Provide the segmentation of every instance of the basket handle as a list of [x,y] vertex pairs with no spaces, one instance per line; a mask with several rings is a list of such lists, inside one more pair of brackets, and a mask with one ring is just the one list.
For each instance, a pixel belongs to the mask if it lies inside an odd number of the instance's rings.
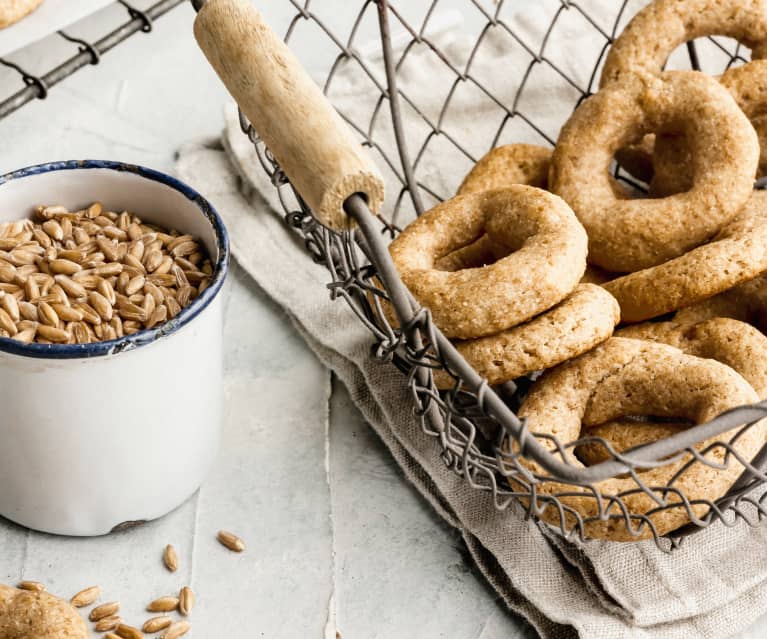
[[378,212],[384,196],[383,180],[378,170],[351,131],[284,42],[272,31],[249,0],[206,0],[201,7],[194,24],[195,37],[204,54],[297,191],[323,224],[335,229],[347,229],[352,224],[343,209],[343,202],[354,193],[363,194],[372,212]]

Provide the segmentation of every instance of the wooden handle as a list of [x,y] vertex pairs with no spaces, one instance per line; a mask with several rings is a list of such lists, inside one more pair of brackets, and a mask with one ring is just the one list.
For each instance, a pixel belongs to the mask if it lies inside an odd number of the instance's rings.
[[354,193],[363,193],[372,212],[378,212],[384,198],[384,187],[381,175],[350,130],[287,46],[266,24],[249,0],[208,0],[198,14],[194,26],[195,37],[206,57],[300,195],[323,223],[334,229],[348,229],[351,224],[342,207],[344,200]]

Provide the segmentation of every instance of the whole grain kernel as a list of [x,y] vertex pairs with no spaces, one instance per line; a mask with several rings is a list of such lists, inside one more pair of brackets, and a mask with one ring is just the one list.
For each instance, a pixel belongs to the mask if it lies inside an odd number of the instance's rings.
[[116,302],[116,294],[114,289],[112,285],[109,281],[105,279],[101,279],[98,284],[96,288],[99,293],[108,301],[110,305],[114,306]]
[[68,297],[66,293],[59,283],[55,282],[50,288],[49,294],[56,297],[59,304],[62,304],[67,306],[71,305]]
[[230,532],[222,530],[218,532],[217,537],[218,541],[225,547],[234,552],[243,552],[245,549],[245,543],[241,538]]
[[117,337],[123,337],[124,335],[123,326],[122,321],[119,315],[115,315],[110,321],[110,325],[114,330]]
[[94,267],[94,273],[103,277],[107,276],[118,275],[122,272],[123,268],[122,263],[115,262],[99,265]]
[[28,277],[24,284],[24,292],[27,299],[31,301],[40,296],[40,291],[36,278]]
[[68,215],[69,211],[63,206],[59,205],[53,205],[51,206],[47,206],[39,207],[38,210],[40,217],[47,219],[60,216]]
[[178,556],[174,546],[170,544],[165,547],[163,554],[163,561],[167,569],[171,572],[175,572],[178,568]]
[[14,336],[18,331],[16,324],[4,309],[0,308],[0,329],[4,330],[9,336]]
[[98,237],[96,240],[97,246],[107,259],[115,262],[118,258],[118,242],[102,237]]
[[90,337],[87,329],[82,322],[77,322],[79,323],[75,323],[72,329],[72,334],[75,340],[79,344],[87,344],[91,342]]
[[189,616],[195,604],[195,596],[192,590],[188,586],[184,586],[180,591],[179,596],[179,602],[178,609],[180,613],[185,616]]
[[160,616],[152,617],[145,622],[142,627],[142,631],[146,633],[156,633],[169,627],[173,622],[172,618],[166,615],[162,615]]
[[46,590],[45,584],[36,581],[24,580],[18,584],[17,589],[24,590],[34,592],[42,592]]
[[[170,271],[174,264],[173,259],[169,256],[165,256],[158,267],[155,269],[154,274],[157,275],[163,275],[170,274]],[[175,283],[175,277],[171,275],[172,279],[171,281]]]
[[122,639],[143,639],[144,635],[142,631],[132,626],[126,624],[120,623],[114,630],[115,634]]
[[139,224],[133,223],[126,229],[129,238],[134,241],[141,239],[143,234],[142,230]]
[[37,335],[44,339],[54,343],[65,343],[69,342],[72,336],[66,330],[44,324],[40,324],[37,329]]
[[93,604],[100,597],[101,591],[100,586],[91,586],[80,591],[71,598],[70,603],[75,607],[85,607]]
[[78,299],[87,297],[87,291],[83,282],[81,281],[76,281],[65,275],[60,274],[55,276],[55,281],[68,296]]
[[89,615],[89,620],[95,622],[110,616],[115,616],[118,612],[120,608],[119,602],[110,602],[98,606],[92,609]]
[[178,609],[179,601],[178,597],[172,596],[165,596],[154,600],[147,605],[147,612],[170,612]]
[[13,294],[4,294],[0,300],[0,304],[14,322],[18,322],[20,319],[20,312],[18,300],[16,298]]
[[156,308],[156,303],[154,299],[151,295],[145,295],[141,305],[144,312],[147,318],[150,318]]
[[119,615],[114,615],[101,619],[94,624],[94,630],[98,632],[115,631],[120,624],[122,624],[123,620]]
[[171,319],[176,317],[182,310],[180,305],[176,298],[172,297],[167,297],[166,300],[165,305],[168,310],[168,315]]
[[82,320],[84,316],[81,310],[62,304],[52,304],[51,306],[61,320],[67,322],[78,322]]
[[125,294],[129,296],[134,294],[142,290],[146,281],[144,275],[137,275],[130,280],[125,288]]
[[162,252],[158,249],[152,249],[145,253],[143,262],[147,272],[152,273],[159,267],[163,260]]
[[172,623],[161,637],[161,639],[178,639],[188,633],[191,629],[191,624],[186,621],[178,621],[173,623]]
[[108,322],[113,317],[113,307],[105,297],[100,293],[96,291],[91,291],[88,295],[88,301],[90,305],[99,315],[103,320]]
[[72,275],[83,269],[79,263],[66,259],[57,258],[49,261],[49,265],[52,272],[58,274]]
[[61,225],[53,218],[42,223],[42,229],[49,238],[49,242],[47,248],[51,246],[50,239],[60,241],[64,240],[64,234]]
[[[38,320],[43,324],[53,327],[57,327],[59,322],[59,318],[55,311],[46,300],[38,303]],[[58,299],[57,295],[55,299]]]
[[91,306],[86,303],[82,302],[77,304],[76,303],[76,307],[82,311],[84,315],[84,319],[90,324],[95,326],[101,324],[101,317],[97,311]]

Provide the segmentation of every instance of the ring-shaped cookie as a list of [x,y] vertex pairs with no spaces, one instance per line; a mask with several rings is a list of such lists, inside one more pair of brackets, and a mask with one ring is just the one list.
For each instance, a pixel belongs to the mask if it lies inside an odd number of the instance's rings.
[[727,36],[733,38],[750,49],[753,59],[767,57],[767,0],[742,0],[737,2],[729,0],[656,0],[635,15],[609,49],[600,79],[600,88],[612,83],[632,80],[637,73],[660,74],[670,54],[679,46],[696,38],[715,35]]
[[[729,69],[719,78],[719,82],[729,91],[756,131],[760,149],[757,177],[764,176],[767,170],[767,60],[756,60],[742,66]],[[684,136],[676,135],[660,135],[655,138],[651,159],[653,170],[649,193],[654,196],[662,196],[687,190],[692,182],[692,171],[691,152]]]
[[[532,387],[518,412],[532,434],[555,436],[561,444],[577,441],[583,429],[630,415],[651,415],[682,418],[697,424],[707,422],[729,408],[757,402],[757,393],[738,373],[721,363],[688,355],[673,347],[648,341],[614,337],[592,351],[545,373]],[[659,503],[642,490],[630,475],[595,482],[592,486],[603,497],[602,508],[591,489],[547,479],[547,473],[529,458],[520,457],[519,462],[532,470],[540,480],[536,487],[538,495],[555,497],[561,505],[573,509],[585,520],[584,531],[588,537],[624,541],[652,537],[651,527],[646,525],[636,530],[640,521],[647,517],[659,535],[667,534],[688,522],[688,514],[674,493],[665,495],[672,507],[658,510]],[[730,454],[725,468],[714,468],[697,461],[675,477],[689,461],[689,454],[666,465],[639,472],[640,479],[662,500],[664,495],[661,489],[670,485],[681,492],[692,503],[691,510],[700,517],[709,509],[704,503],[694,504],[695,500],[714,500],[722,496],[743,471],[742,465]],[[743,432],[730,446],[746,459],[752,459],[764,444],[766,419]],[[543,520],[556,525],[560,524],[560,511],[555,505],[541,500]],[[704,455],[717,465],[725,462],[725,450],[718,445]],[[633,519],[634,534],[627,528],[620,504],[609,499],[618,495]],[[730,431],[698,445],[700,451],[716,441],[730,441],[736,431]],[[569,446],[564,453],[574,466],[583,466]],[[565,513],[565,527],[572,527],[577,521],[572,513]],[[539,442],[555,451],[555,443],[543,437]]]
[[464,178],[457,192],[460,195],[504,188],[514,184],[523,184],[547,190],[549,166],[553,149],[530,144],[516,143],[496,147],[483,156]]
[[729,318],[719,317],[690,324],[673,320],[665,322],[648,322],[623,328],[619,330],[616,336],[664,343],[679,349],[688,354],[704,358],[714,359],[729,366],[741,375],[754,389],[761,400],[767,398],[767,337],[754,327],[744,322]]
[[[515,143],[494,148],[480,159],[464,179],[456,195],[461,195],[505,188],[512,185],[521,184],[548,189],[548,177],[553,149],[524,143]],[[484,266],[493,262],[509,253],[509,249],[494,244],[490,237],[484,235],[473,243],[455,251],[438,260],[436,264],[441,270],[454,271],[466,268]],[[612,278],[612,275],[588,265],[581,283],[602,283]],[[611,187],[617,197],[626,197],[626,191],[617,180],[611,178]]]
[[[632,448],[672,436],[691,426],[677,421],[661,421],[653,419],[625,418],[610,421],[584,430],[582,436],[600,438],[608,442],[616,452],[623,453]],[[589,466],[613,459],[613,456],[604,444],[598,441],[586,441],[576,447],[575,453],[580,461]]]
[[0,638],[9,639],[88,639],[90,635],[83,620],[75,609],[68,603],[46,592],[33,592],[0,585]]
[[[590,350],[610,337],[620,318],[619,307],[614,298],[601,287],[594,284],[580,284],[574,292],[553,308],[527,322],[493,335],[455,343],[456,348],[471,366],[492,385],[504,383],[535,371],[547,369]],[[453,387],[456,381],[444,371],[436,370],[434,376],[437,387],[442,389]]]
[[748,323],[767,334],[767,276],[762,275],[699,303],[679,310],[672,319],[677,323],[682,324],[689,324],[719,317],[729,318]]
[[[562,129],[552,160],[549,183],[552,191],[569,203],[589,235],[589,262],[613,272],[630,272],[657,265],[682,254],[707,240],[735,215],[751,194],[759,151],[756,133],[729,93],[719,83],[703,74],[679,71],[663,73],[659,76],[643,76],[641,82],[606,88],[583,102]],[[686,135],[693,153],[694,183],[688,191],[657,199],[621,199],[615,196],[610,185],[609,167],[615,151],[638,140],[650,131],[679,131]]]
[[621,309],[621,319],[625,322],[636,322],[648,319],[695,304],[758,276],[767,270],[767,210],[758,199],[752,198],[742,212],[722,229],[711,241],[665,263],[622,276],[603,285],[619,302]]
[[[419,302],[430,309],[434,320],[446,336],[466,339],[496,333],[526,321],[556,304],[574,289],[584,272],[587,241],[585,233],[572,211],[563,200],[542,190],[515,184],[507,189],[457,196],[433,208],[411,223],[390,245],[390,252],[402,279]],[[438,270],[435,263],[442,257],[479,239],[485,232],[500,239],[515,252],[487,266],[453,271]]]
[[[767,398],[767,337],[754,327],[741,321],[720,317],[692,324],[674,321],[662,322],[649,322],[627,327],[617,332],[616,337],[639,339],[668,344],[688,354],[699,357],[713,359],[729,366],[743,377],[754,389],[761,400]],[[587,429],[587,434],[606,440],[619,452],[675,434],[686,426],[676,423],[644,423],[626,420],[619,420]],[[605,447],[597,443],[590,443],[579,446],[578,458],[590,465],[610,458],[609,453]]]
[[[465,177],[456,194],[461,195],[499,189],[518,184],[547,189],[550,163],[552,149],[531,144],[515,143],[494,148],[482,157]],[[467,268],[484,266],[503,256],[504,252],[493,246],[492,242],[488,236],[484,235],[471,244],[455,251],[437,261],[437,268],[448,271],[455,271]]]

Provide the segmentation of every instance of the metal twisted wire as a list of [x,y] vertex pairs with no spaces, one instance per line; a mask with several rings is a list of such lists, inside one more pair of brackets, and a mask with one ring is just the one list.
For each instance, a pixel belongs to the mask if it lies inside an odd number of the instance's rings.
[[60,30],[44,41],[51,46],[55,46],[54,40],[62,40],[78,46],[75,53],[70,46],[58,65],[44,72],[32,72],[13,60],[13,54],[0,59],[0,65],[11,69],[17,73],[22,84],[21,88],[14,88],[11,93],[4,96],[0,93],[0,119],[12,113],[35,99],[46,99],[51,88],[85,66],[99,64],[101,56],[131,36],[140,31],[146,33],[152,31],[152,23],[172,9],[182,4],[185,0],[161,0],[142,10],[123,0],[117,0],[127,13],[128,20],[114,26],[111,31],[95,41],[89,41]]
[[[741,458],[733,444],[767,412],[767,404],[736,410],[670,439],[623,453],[601,438],[587,436],[571,443],[530,432],[512,413],[500,414],[492,405],[500,396],[512,410],[518,406],[531,382],[526,378],[497,389],[467,381],[458,357],[431,320],[430,312],[413,305],[411,314],[401,327],[389,321],[386,309],[390,292],[378,274],[382,261],[378,238],[366,233],[336,233],[321,226],[294,192],[244,117],[240,119],[244,131],[255,144],[259,159],[277,188],[289,223],[303,236],[310,255],[329,269],[331,297],[344,299],[373,336],[375,357],[393,364],[407,376],[415,411],[424,432],[435,439],[445,463],[476,489],[491,494],[495,507],[503,511],[516,503],[533,519],[544,519],[567,536],[587,537],[590,524],[617,519],[636,537],[650,534],[662,551],[675,547],[683,537],[718,521],[729,527],[741,521],[755,527],[767,519],[764,465],[767,446],[752,460]],[[460,92],[468,88],[497,109],[498,125],[491,138],[481,141],[484,152],[505,141],[510,132],[537,143],[553,145],[555,133],[539,123],[525,96],[538,73],[552,74],[573,96],[573,108],[595,90],[601,64],[612,39],[643,2],[621,1],[610,17],[587,10],[587,0],[553,0],[541,5],[549,20],[534,39],[521,30],[511,2],[432,0],[417,12],[412,3],[365,0],[344,37],[332,29],[333,17],[323,14],[319,2],[288,0],[296,12],[286,28],[286,41],[299,43],[304,29],[320,30],[334,52],[322,86],[331,99],[340,71],[352,65],[366,84],[371,103],[367,121],[339,110],[399,188],[393,196],[375,234],[391,237],[405,219],[450,196],[457,184],[445,185],[425,168],[427,157],[437,145],[445,163],[462,162],[469,168],[478,158],[477,146],[464,143],[450,115]],[[492,33],[502,32],[527,60],[523,66],[506,71],[518,79],[511,101],[498,94],[477,72],[475,64]],[[429,112],[398,85],[410,56],[428,55],[439,61],[447,76],[443,103],[436,113]],[[572,75],[552,51],[551,44],[572,20],[591,31],[599,52],[596,59],[582,61],[590,69],[585,82]],[[721,468],[734,463],[744,470],[727,495],[715,500],[690,500],[678,486],[685,475],[702,465]],[[461,34],[473,38],[467,59],[458,65],[435,27],[442,9],[451,9],[457,4],[474,19]],[[703,70],[714,73],[746,60],[736,43],[711,37],[695,44],[719,56],[720,68]],[[691,523],[665,537],[658,536],[652,516],[669,509],[684,509]],[[585,470],[572,466],[572,451],[588,443],[600,445],[609,461]],[[643,478],[643,470],[677,462],[680,468],[666,486],[648,485]],[[385,55],[363,54],[362,32],[374,19],[380,31]],[[634,487],[616,494],[601,494],[596,481],[621,473],[632,478]],[[434,369],[447,369],[456,381],[449,391],[438,391],[431,378]],[[641,514],[630,512],[625,500],[644,493],[656,506]],[[586,517],[569,505],[566,498],[575,495],[593,501],[595,515]],[[689,66],[698,68],[697,46],[689,46]],[[536,472],[528,460],[544,461],[545,473]],[[616,176],[638,185],[616,166]],[[720,439],[702,449],[699,444],[714,436]],[[394,144],[386,127],[393,120]],[[416,124],[403,135],[403,123]],[[504,445],[510,436],[516,446]]]

